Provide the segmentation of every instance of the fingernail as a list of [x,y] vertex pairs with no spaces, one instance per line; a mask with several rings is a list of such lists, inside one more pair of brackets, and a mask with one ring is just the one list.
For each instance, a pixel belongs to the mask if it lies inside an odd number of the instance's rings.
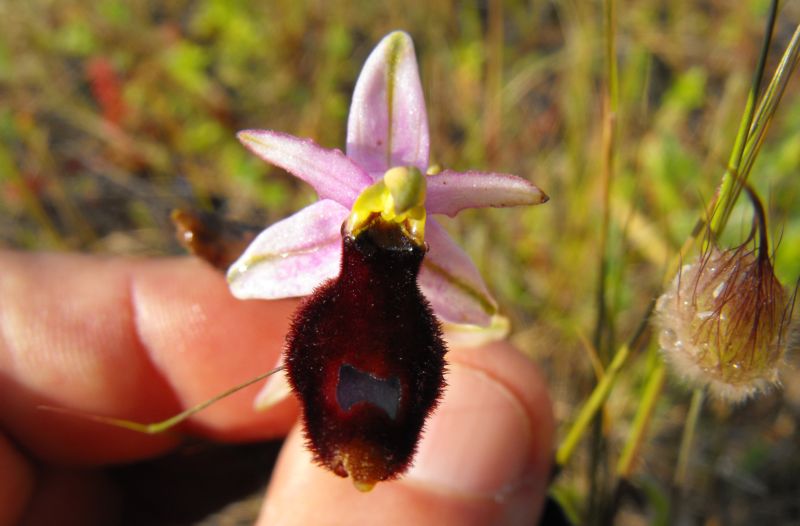
[[451,363],[447,377],[448,386],[441,404],[428,423],[413,465],[406,477],[409,481],[432,485],[439,489],[474,496],[494,498],[510,491],[525,477],[529,468],[532,432],[530,422],[522,405],[507,388],[482,371]]

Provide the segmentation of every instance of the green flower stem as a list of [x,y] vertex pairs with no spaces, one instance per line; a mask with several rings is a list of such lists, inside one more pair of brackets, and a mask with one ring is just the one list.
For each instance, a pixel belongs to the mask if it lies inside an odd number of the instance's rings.
[[[758,107],[758,111],[754,111],[764,67],[764,57],[768,50],[774,24],[777,1],[773,0],[759,63],[731,155],[717,198],[711,204],[708,213],[700,219],[679,252],[667,269],[664,284],[669,283],[694,244],[705,230],[706,218],[711,217],[711,230],[717,234],[723,230],[744,181],[754,159],[789,76],[800,60],[800,25],[795,33]],[[630,353],[631,344],[626,344],[618,349],[606,371],[605,375],[596,386],[568,431],[556,454],[557,466],[565,466],[588,426],[609,395],[619,373]],[[661,390],[655,388],[665,380],[657,378],[664,375],[663,367],[655,367],[650,371],[647,381],[653,388],[652,400],[643,399],[644,408],[639,408],[636,419],[641,414],[641,429],[635,424],[625,449],[631,448],[631,458],[625,462],[633,464],[639,443],[643,438],[635,435],[645,432],[651,409],[646,408],[647,404],[655,405]],[[703,393],[694,397],[691,404],[698,405],[690,415],[695,421],[688,420],[681,451],[683,457],[688,457],[697,416]],[[644,317],[638,333],[646,326],[653,304]],[[740,164],[743,162],[748,171],[740,173]],[[609,67],[609,72],[615,72],[615,64]],[[688,458],[683,458],[684,463],[688,462]]]
[[597,314],[593,340],[596,351],[604,365],[608,360],[608,349],[603,344],[603,336],[608,320],[606,290],[606,284],[608,272],[608,255],[607,251],[610,223],[610,193],[614,170],[614,158],[616,135],[616,117],[618,109],[618,81],[615,42],[615,11],[614,0],[606,0],[604,4],[606,31],[606,88],[602,129],[602,162],[601,181],[602,195],[601,200],[602,206],[598,248],[599,255],[597,285]]
[[798,25],[770,82],[764,92],[755,114],[741,163],[740,170],[741,174],[748,174],[752,167],[781,98],[792,74],[797,67],[800,60],[800,25]]
[[606,28],[606,91],[604,99],[601,146],[602,169],[601,173],[602,205],[598,247],[598,267],[596,297],[596,317],[592,343],[604,366],[608,361],[608,350],[604,344],[603,337],[608,320],[607,310],[606,285],[608,270],[608,257],[607,250],[610,222],[610,191],[614,168],[614,153],[616,112],[618,108],[617,66],[614,39],[614,0],[606,0],[604,4]]
[[664,362],[659,358],[651,369],[643,395],[633,422],[632,428],[617,464],[617,472],[618,476],[625,479],[629,478],[642,444],[666,378],[666,368]]
[[567,463],[582,437],[584,432],[606,400],[630,352],[629,344],[624,344],[617,352],[602,378],[595,388],[587,401],[583,406],[558,450],[556,454],[556,462],[559,467]]
[[[597,310],[593,343],[603,365],[608,363],[610,351],[607,335],[613,333],[613,321],[608,311],[607,287],[609,263],[608,242],[610,226],[610,192],[615,169],[616,123],[618,107],[618,79],[615,35],[616,31],[615,8],[615,0],[604,0],[605,27],[606,85],[602,126],[601,160],[602,214],[598,245],[598,266],[596,300]],[[602,423],[600,418],[595,418],[592,428],[592,445],[590,450],[589,473],[590,485],[588,499],[588,517],[600,517],[599,508],[605,486],[597,474],[604,471],[606,459],[602,453],[603,448]],[[607,389],[610,393],[612,382]],[[599,405],[602,406],[605,396]]]
[[725,226],[735,203],[747,178],[748,173],[743,173],[740,169],[743,154],[750,138],[756,104],[759,94],[765,66],[777,14],[778,0],[772,0],[763,41],[758,62],[739,127],[732,151],[724,174],[717,201],[719,206],[714,206],[710,221],[711,232],[715,235],[719,235]]
[[151,423],[142,423],[129,420],[92,414],[65,408],[43,405],[38,406],[37,409],[50,412],[67,415],[111,426],[151,435],[165,432],[218,401],[262,380],[282,370],[284,366],[280,366],[226,390],[201,403],[189,408],[178,414],[159,422]]
[[[712,204],[707,217],[711,216],[710,229],[716,236],[724,229],[731,212],[748,176],[757,148],[763,139],[765,129],[777,106],[777,102],[765,107],[771,101],[779,100],[791,70],[797,65],[800,36],[800,26],[791,42],[756,111],[756,103],[759,93],[767,55],[775,23],[778,1],[772,0],[758,63],[741,121],[717,198]],[[629,475],[665,380],[665,366],[662,362],[648,372],[647,386],[636,415],[632,429],[617,465],[617,473],[626,479]],[[689,453],[703,395],[695,391],[681,446],[684,476]],[[668,269],[665,278],[665,285],[671,280],[684,258],[704,230],[705,218],[700,218],[695,228]]]
[[568,462],[587,427],[603,405],[611,391],[618,375],[630,354],[630,349],[639,350],[643,344],[643,337],[648,326],[649,318],[655,306],[655,298],[650,303],[632,338],[629,342],[618,348],[604,374],[595,387],[589,398],[582,407],[577,417],[570,427],[564,439],[556,452],[556,465],[561,468]]
[[685,487],[686,477],[688,470],[689,459],[693,440],[704,398],[704,390],[699,388],[694,390],[687,416],[687,420],[682,435],[677,465],[674,478],[674,483],[676,487]]

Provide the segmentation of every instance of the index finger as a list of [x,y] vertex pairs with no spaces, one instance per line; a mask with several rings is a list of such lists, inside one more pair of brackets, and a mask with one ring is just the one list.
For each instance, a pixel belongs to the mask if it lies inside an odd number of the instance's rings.
[[[7,434],[33,454],[47,460],[79,464],[127,460],[161,452],[175,442],[169,436],[149,436],[37,410],[42,404],[145,422],[162,420],[273,367],[283,346],[283,339],[295,301],[238,301],[229,294],[223,275],[199,261],[188,258],[152,260],[139,260],[72,255],[0,252],[0,401],[0,422]],[[293,400],[262,414],[254,413],[251,403],[259,386],[249,387],[189,419],[189,429],[225,440],[268,438],[285,434],[298,414]]]

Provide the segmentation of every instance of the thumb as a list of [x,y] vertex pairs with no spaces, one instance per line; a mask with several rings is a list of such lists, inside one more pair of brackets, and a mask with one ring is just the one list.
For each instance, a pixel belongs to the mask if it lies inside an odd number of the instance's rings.
[[549,475],[554,423],[546,387],[535,366],[507,343],[496,343],[489,348],[467,349],[450,352],[447,378],[448,386],[442,401],[428,423],[412,468],[400,480],[380,483],[367,495],[357,491],[350,480],[341,478],[313,464],[311,454],[306,450],[300,429],[296,427],[288,438],[276,467],[258,524],[415,524],[419,525],[506,524],[533,523],[540,513]]

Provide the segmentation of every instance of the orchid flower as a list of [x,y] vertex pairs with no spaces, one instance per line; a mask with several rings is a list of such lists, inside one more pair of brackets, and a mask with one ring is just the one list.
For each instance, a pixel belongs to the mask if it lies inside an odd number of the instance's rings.
[[[232,293],[240,299],[272,299],[310,295],[319,286],[339,273],[342,254],[341,229],[359,195],[395,167],[413,168],[426,175],[424,208],[427,213],[454,216],[464,208],[501,207],[541,204],[549,199],[543,192],[525,179],[504,173],[446,170],[436,173],[429,169],[429,135],[426,109],[412,40],[405,32],[393,32],[385,37],[369,56],[356,84],[348,120],[346,154],[337,149],[326,149],[309,140],[270,130],[245,130],[237,135],[244,145],[264,160],[287,171],[311,185],[319,195],[319,201],[264,230],[229,269],[228,279]],[[446,323],[488,327],[497,321],[498,307],[473,263],[434,219],[428,217],[423,238],[428,248],[418,279],[418,285],[438,317]],[[256,400],[256,407],[267,407],[286,394],[286,389],[275,389],[280,377],[274,377]]]

